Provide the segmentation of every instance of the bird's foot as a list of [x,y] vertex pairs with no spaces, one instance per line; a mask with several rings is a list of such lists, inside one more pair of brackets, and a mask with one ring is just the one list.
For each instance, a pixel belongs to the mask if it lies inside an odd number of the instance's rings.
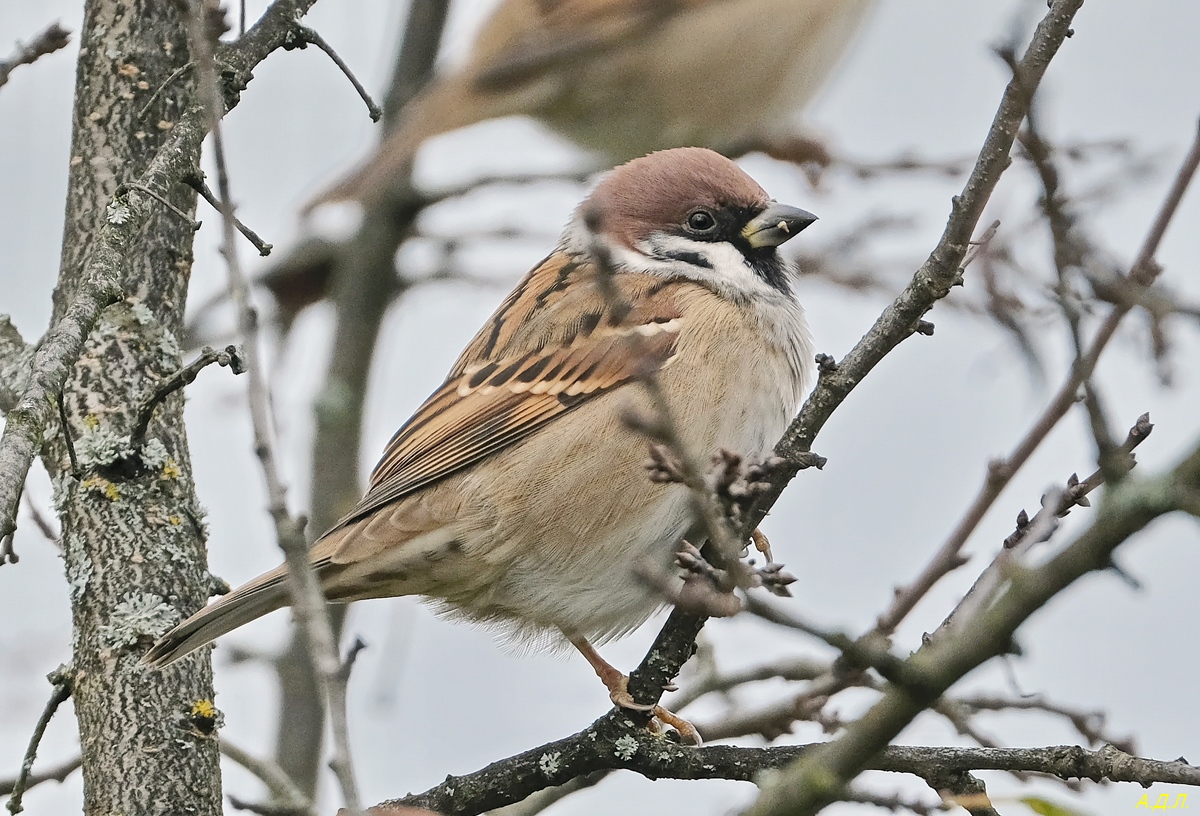
[[652,732],[661,733],[663,726],[668,726],[677,731],[684,742],[698,746],[702,744],[702,738],[694,725],[660,705],[637,703],[628,690],[628,675],[620,674],[610,689],[610,699],[616,707],[641,712],[651,712],[652,716],[647,726]]

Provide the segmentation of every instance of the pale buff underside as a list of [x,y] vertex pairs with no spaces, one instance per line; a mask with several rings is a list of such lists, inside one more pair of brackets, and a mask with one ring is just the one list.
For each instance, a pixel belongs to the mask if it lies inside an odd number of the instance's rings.
[[[685,487],[651,483],[644,468],[649,441],[624,427],[619,415],[627,407],[648,411],[643,387],[635,382],[591,400],[524,441],[327,536],[317,547],[343,568],[328,576],[327,595],[345,600],[421,593],[441,602],[442,608],[493,624],[524,641],[554,629],[602,641],[636,628],[662,604],[659,594],[634,575],[640,569],[670,570],[676,545],[689,529],[690,515]],[[683,323],[675,358],[658,376],[677,427],[688,430],[684,442],[694,458],[705,461],[723,447],[750,456],[763,456],[779,438],[796,406],[799,384],[783,353],[764,350],[762,335],[734,306],[695,284],[675,287]],[[721,389],[696,390],[697,377],[723,384]]]

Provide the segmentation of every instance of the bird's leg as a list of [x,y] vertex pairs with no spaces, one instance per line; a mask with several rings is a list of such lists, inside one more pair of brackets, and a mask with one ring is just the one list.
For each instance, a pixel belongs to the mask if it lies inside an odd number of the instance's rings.
[[641,711],[651,711],[655,706],[636,703],[627,689],[629,678],[602,658],[586,639],[581,637],[571,637],[570,641],[589,663],[609,692],[610,699],[617,707]]
[[702,740],[698,731],[691,723],[657,704],[642,704],[635,702],[628,689],[629,677],[604,660],[586,639],[581,637],[569,637],[570,641],[589,663],[609,691],[610,699],[616,707],[639,711],[650,712],[654,720],[674,728],[684,740],[699,746]]
[[766,559],[768,563],[773,563],[773,558],[770,543],[766,536],[760,529],[756,527],[751,534],[751,539],[755,547]]

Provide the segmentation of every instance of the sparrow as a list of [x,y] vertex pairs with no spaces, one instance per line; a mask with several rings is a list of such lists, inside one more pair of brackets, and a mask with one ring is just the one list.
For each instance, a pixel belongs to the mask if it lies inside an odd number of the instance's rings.
[[[815,356],[804,313],[792,289],[794,271],[776,249],[817,219],[810,212],[777,203],[735,163],[706,148],[677,148],[638,158],[611,171],[576,210],[553,252],[529,272],[466,347],[443,383],[389,441],[360,503],[312,546],[310,561],[328,601],[339,602],[404,595],[424,595],[439,611],[489,625],[527,644],[572,643],[592,665],[617,705],[638,709],[626,687],[627,677],[600,657],[593,646],[636,629],[665,603],[662,589],[636,576],[648,567],[669,575],[681,540],[704,533],[685,485],[652,481],[645,468],[651,442],[629,422],[630,411],[643,416],[664,405],[683,450],[697,458],[725,449],[749,457],[765,457],[786,428],[811,380]],[[143,658],[154,667],[173,663],[213,639],[291,602],[284,565],[248,582],[171,629]],[[687,723],[655,706],[654,715],[686,732]],[[646,377],[653,377],[658,400],[651,400]]]
[[760,148],[789,159],[820,158],[811,141],[792,137],[791,118],[814,96],[837,63],[875,0],[503,0],[483,25],[463,66],[436,79],[405,109],[401,122],[359,169],[316,198],[308,207],[337,200],[377,201],[406,179],[417,147],[431,137],[494,118],[521,115],[532,116],[585,149],[596,151],[610,166],[650,152],[683,145],[704,146],[732,156]]

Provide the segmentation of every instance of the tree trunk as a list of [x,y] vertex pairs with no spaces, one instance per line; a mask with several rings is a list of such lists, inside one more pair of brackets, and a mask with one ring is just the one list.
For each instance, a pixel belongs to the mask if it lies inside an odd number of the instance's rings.
[[[121,282],[126,299],[103,312],[64,391],[64,401],[79,466],[75,475],[61,433],[48,441],[46,461],[55,485],[74,626],[74,696],[83,756],[84,812],[91,815],[180,813],[218,816],[222,809],[211,664],[207,650],[163,671],[146,669],[139,659],[155,637],[206,602],[212,585],[205,558],[205,529],[195,496],[179,391],[158,406],[144,445],[133,447],[129,439],[141,404],[159,380],[181,366],[179,336],[192,260],[193,231],[188,220],[158,204],[125,258]],[[90,0],[86,5],[77,73],[69,185],[60,276],[55,295],[55,320],[62,315],[78,287],[98,227],[123,220],[120,185],[137,180],[194,95],[190,71],[168,83],[143,118],[138,115],[153,93],[189,59],[183,5],[169,0]],[[171,193],[171,203],[191,216],[196,196],[182,183]]]

